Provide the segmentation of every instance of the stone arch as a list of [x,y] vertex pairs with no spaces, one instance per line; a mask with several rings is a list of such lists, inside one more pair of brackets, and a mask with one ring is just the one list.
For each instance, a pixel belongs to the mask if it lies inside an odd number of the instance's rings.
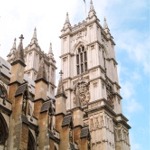
[[0,145],[5,145],[6,142],[8,138],[9,132],[7,124],[2,114],[0,112]]
[[86,48],[84,49],[87,49],[87,42],[82,40],[81,42],[81,40],[77,42],[73,47],[72,52],[75,53],[76,53],[76,51],[80,45],[82,45]]
[[27,150],[36,150],[36,142],[34,137],[31,131],[29,129],[28,142],[28,146]]

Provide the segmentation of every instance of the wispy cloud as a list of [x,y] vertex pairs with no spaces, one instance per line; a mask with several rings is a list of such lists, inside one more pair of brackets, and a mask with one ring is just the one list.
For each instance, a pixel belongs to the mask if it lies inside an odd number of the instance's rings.
[[125,81],[127,82],[122,83],[122,91],[123,101],[125,101],[123,106],[124,110],[124,111],[129,117],[134,114],[135,116],[135,113],[138,113],[142,111],[143,110],[143,106],[142,105],[139,101],[135,96],[135,92],[136,94],[135,89],[136,88],[133,83],[134,82],[129,81]]
[[143,109],[143,105],[142,105],[137,97],[137,92],[136,94],[137,90],[136,92],[138,86],[140,85],[142,81],[142,77],[139,73],[139,71],[133,69],[132,72],[131,72],[127,66],[124,66],[120,61],[119,65],[120,79],[121,85],[122,89],[121,87],[121,92],[123,99],[123,104],[124,104],[123,106],[125,114],[129,116],[130,118],[133,114],[141,112]]
[[[119,36],[121,37],[117,42],[119,46],[118,45],[118,49],[125,51],[128,55],[128,57],[133,61],[131,62],[138,63],[136,64],[140,67],[141,65],[141,70],[147,74],[149,74],[150,76],[150,57],[149,53],[150,45],[150,38],[147,36],[138,38],[142,34],[138,31],[131,31],[129,30],[125,32],[127,33],[123,33]],[[130,37],[130,41],[129,39]]]
[[127,111],[128,114],[131,114],[132,112],[132,114],[137,112],[141,112],[143,109],[142,105],[139,103],[138,102],[138,101],[134,99],[131,99],[127,101],[127,105],[125,105],[125,107]]

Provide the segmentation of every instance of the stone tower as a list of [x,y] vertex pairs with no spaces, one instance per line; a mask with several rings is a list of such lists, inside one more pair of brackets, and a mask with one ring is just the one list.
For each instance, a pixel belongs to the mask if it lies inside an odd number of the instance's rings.
[[[48,83],[48,89],[47,93],[48,97],[53,98],[54,98],[55,92],[55,87],[56,89],[55,83],[56,61],[55,61],[52,49],[52,44],[50,43],[49,49],[48,53],[44,53],[44,51],[42,51],[40,45],[39,47],[37,36],[37,31],[35,27],[34,31],[33,36],[31,39],[30,44],[25,48],[24,53],[24,58],[26,66],[24,71],[27,76],[32,80],[36,80],[39,67],[40,67],[40,63],[42,59],[45,63],[45,68],[47,76]],[[14,58],[14,54],[16,47],[16,39],[15,39],[11,50],[7,57],[8,57],[8,62],[12,62]]]
[[67,110],[71,110],[77,107],[81,107],[84,111],[84,124],[88,125],[90,130],[91,138],[91,150],[99,150],[101,149],[106,150],[130,150],[129,137],[129,131],[130,127],[127,123],[127,119],[122,113],[121,105],[120,86],[118,81],[117,66],[117,62],[115,56],[115,49],[114,51],[115,44],[114,40],[111,34],[105,18],[103,27],[100,23],[95,11],[94,6],[92,0],[91,0],[90,5],[90,9],[87,17],[84,21],[73,26],[70,24],[68,13],[67,13],[65,22],[60,36],[61,42],[61,66],[63,73],[62,80],[66,96],[66,106]]

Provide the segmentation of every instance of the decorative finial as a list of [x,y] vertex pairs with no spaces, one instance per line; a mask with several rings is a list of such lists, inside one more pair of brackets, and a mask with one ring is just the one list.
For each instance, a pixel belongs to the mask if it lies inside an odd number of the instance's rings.
[[94,10],[94,8],[93,1],[91,0],[90,3],[90,10]]
[[49,52],[48,54],[51,54],[53,57],[52,45],[52,43],[50,43]]
[[60,75],[61,80],[62,78],[63,73],[61,69],[59,73]]
[[22,33],[20,37],[19,36],[20,42],[22,42],[24,38]]
[[15,52],[16,50],[16,39],[15,37],[13,45],[8,55],[7,54],[8,60],[11,59],[11,56],[14,58],[14,56],[12,56]]
[[23,46],[22,42],[24,38],[22,33],[19,38],[20,40],[20,44],[18,46],[18,52],[19,50],[22,51],[23,50]]
[[66,15],[66,19],[63,27],[63,30],[65,30],[69,28],[70,30],[71,25],[69,20],[69,16],[67,11]]
[[[17,60],[21,61],[25,67],[24,56],[23,44],[22,40],[23,41],[24,38],[22,33],[19,38],[20,40],[20,44],[19,42],[18,48],[15,52],[14,54],[15,56],[14,61],[12,63],[16,61]],[[16,41],[15,39],[14,43]]]
[[66,19],[65,23],[70,23],[69,19],[69,15],[67,11],[66,15]]
[[[16,50],[16,39],[15,37],[14,41],[11,51],[12,51]],[[11,53],[11,52],[10,51],[10,53]]]
[[63,83],[62,78],[63,73],[61,69],[59,73],[60,74],[60,78],[57,90],[57,95],[62,94],[66,97],[65,95]]
[[108,33],[110,32],[108,31],[110,31],[108,26],[107,23],[105,16],[104,19],[104,23],[103,27],[105,32]]
[[50,41],[50,50],[52,50],[52,43]]
[[108,29],[108,27],[107,22],[105,16],[104,19],[104,27],[103,25],[104,29]]
[[16,48],[16,37],[14,40],[13,48]]
[[33,38],[37,38],[36,28],[35,26],[34,31]]
[[91,18],[93,18],[91,17],[96,16],[96,13],[94,8],[93,1],[92,0],[90,2],[90,10],[88,15],[90,19]]
[[37,36],[37,30],[35,26],[33,36],[30,43],[32,44],[35,43],[37,44],[38,43]]

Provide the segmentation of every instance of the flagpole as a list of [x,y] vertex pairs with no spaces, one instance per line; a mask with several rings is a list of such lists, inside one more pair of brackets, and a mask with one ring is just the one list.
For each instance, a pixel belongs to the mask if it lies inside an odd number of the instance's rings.
[[86,4],[86,0],[83,0],[85,9],[85,19],[87,17],[87,13]]

